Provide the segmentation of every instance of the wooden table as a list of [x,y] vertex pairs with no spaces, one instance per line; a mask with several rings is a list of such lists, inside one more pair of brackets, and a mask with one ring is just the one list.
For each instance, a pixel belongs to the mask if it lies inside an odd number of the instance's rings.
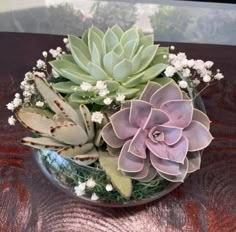
[[114,232],[166,232],[179,231],[196,232],[200,231],[219,232],[231,232],[236,231],[236,47],[226,46],[187,44],[175,44],[177,51],[184,51],[191,57],[214,61],[216,67],[221,69],[225,75],[225,79],[206,91],[203,96],[208,113],[213,122],[211,130],[215,139],[210,146],[204,153],[201,170],[191,175],[183,185],[162,199],[141,207],[118,209],[99,208],[81,203],[61,192],[44,177],[33,159],[31,150],[18,143],[20,138],[28,133],[18,124],[12,127],[7,124],[7,119],[10,113],[5,106],[13,97],[15,92],[19,91],[19,84],[28,70],[32,67],[41,56],[41,51],[63,45],[61,36],[6,33],[0,33],[0,169],[0,232],[85,232],[105,231]]

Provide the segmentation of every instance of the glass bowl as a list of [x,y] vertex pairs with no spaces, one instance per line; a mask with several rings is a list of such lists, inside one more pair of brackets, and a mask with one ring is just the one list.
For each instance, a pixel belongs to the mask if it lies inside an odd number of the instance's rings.
[[[96,173],[96,175],[101,176],[106,175],[104,171],[98,167],[82,166],[69,159],[64,158],[58,155],[55,151],[47,150],[40,150],[34,149],[34,153],[35,159],[38,165],[44,174],[50,181],[50,182],[69,195],[83,202],[103,207],[128,207],[140,205],[148,203],[158,199],[168,194],[178,187],[182,183],[174,183],[166,181],[161,182],[160,187],[158,192],[148,197],[137,200],[124,200],[117,202],[100,200],[91,200],[91,194],[89,195],[77,196],[74,191],[74,186],[73,184],[76,180],[78,173],[88,173],[92,174]],[[206,113],[205,107],[202,100],[198,95],[194,101],[195,108],[196,108]]]

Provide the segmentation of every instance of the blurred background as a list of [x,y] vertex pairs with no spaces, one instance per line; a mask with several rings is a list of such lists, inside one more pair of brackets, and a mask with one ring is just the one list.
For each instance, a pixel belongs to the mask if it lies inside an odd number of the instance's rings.
[[106,1],[96,0],[1,0],[0,5],[0,31],[15,32],[43,33],[48,34],[59,34],[64,35],[71,33],[81,35],[84,30],[92,25],[94,25],[104,30],[108,27],[118,23],[124,30],[134,25],[142,28],[145,33],[154,33],[156,41],[162,41],[198,43],[223,44],[236,45],[236,4],[196,1],[154,0],[128,0],[124,1],[108,0]]

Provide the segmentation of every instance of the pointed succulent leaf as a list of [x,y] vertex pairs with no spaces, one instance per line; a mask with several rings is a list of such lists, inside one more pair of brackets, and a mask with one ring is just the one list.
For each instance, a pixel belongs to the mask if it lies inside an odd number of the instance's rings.
[[146,83],[150,80],[152,80],[160,74],[166,69],[167,65],[161,63],[150,67],[151,68],[146,69],[144,73],[144,77],[142,79],[141,83]]
[[82,39],[87,46],[88,44],[88,28],[87,31],[86,29],[82,35]]
[[130,75],[132,71],[132,64],[129,60],[125,59],[123,60],[119,63],[116,65],[115,66],[113,70],[113,77],[118,81],[122,81]]
[[111,32],[112,30],[120,41],[120,39],[121,37],[124,32],[123,31],[121,28],[121,26],[120,28],[117,24],[115,25],[111,28]]
[[143,46],[146,47],[152,45],[153,45],[154,41],[154,36],[152,35],[146,35],[148,36],[143,36],[140,40],[139,46],[145,45]]
[[61,114],[70,119],[76,123],[77,123],[80,121],[78,117],[79,117],[76,111],[67,103],[65,101],[60,95],[56,93],[52,87],[47,83],[45,79],[35,76],[35,81],[36,87],[39,92],[46,102],[51,109],[53,111],[56,113]]
[[93,44],[95,44],[97,48],[98,49],[100,54],[102,54],[102,38],[97,34],[98,33],[94,31],[94,27],[90,29],[89,28],[88,37],[88,47],[91,54],[92,54]]
[[136,40],[131,40],[127,42],[124,47],[124,51],[126,58],[131,59],[132,59],[132,58],[135,54],[136,51],[138,47],[138,42],[140,41]]
[[140,46],[137,52],[133,58],[132,61],[132,72],[135,73],[137,71],[141,64],[142,59],[142,55],[144,47],[145,46],[141,46],[141,48]]
[[119,44],[115,47],[114,48],[112,51],[113,51],[120,57],[121,57],[122,60],[124,57],[124,51],[123,47]]
[[120,170],[118,170],[118,157],[109,155],[108,153],[103,151],[99,151],[99,160],[100,164],[106,173],[110,178],[111,181],[113,185],[117,190],[124,198],[129,199],[131,195],[132,191],[132,182],[129,176],[124,176]]
[[71,123],[72,124],[63,125],[54,127],[50,129],[50,130],[52,137],[61,142],[72,145],[81,145],[85,144],[88,140],[88,137],[86,133],[83,128],[78,125]]
[[118,92],[126,96],[127,99],[133,98],[140,90],[139,88],[126,88],[122,86],[120,86],[118,90]]
[[102,31],[98,28],[94,26],[92,26],[91,28],[91,32],[92,31],[98,35],[102,40],[104,36],[104,32]]
[[144,34],[141,28],[137,28],[137,31],[139,35],[139,38],[143,38],[144,36]]
[[22,145],[23,144],[34,148],[41,149],[48,149],[55,150],[60,149],[66,146],[66,145],[61,143],[57,141],[52,138],[44,137],[34,138],[30,137],[26,137],[21,140]]
[[89,110],[86,106],[87,105],[81,104],[80,107],[80,112],[83,118],[84,122],[84,123],[88,137],[88,141],[91,141],[94,137],[95,133],[94,132],[94,124],[91,120],[91,114]]
[[88,75],[81,74],[76,71],[75,71],[71,69],[62,69],[61,71],[64,77],[65,77],[69,80],[77,84],[81,84],[83,82],[87,82],[93,84],[95,83],[95,80],[93,79]]
[[124,33],[121,38],[120,41],[121,45],[124,47],[127,42],[131,40],[137,40],[138,42],[139,38],[139,34],[136,28],[132,28],[130,29],[125,32]]
[[94,140],[94,143],[96,147],[100,147],[104,142],[102,138],[101,129],[97,129],[96,132]]
[[62,60],[68,61],[69,62],[75,64],[75,62],[73,56],[68,54],[64,54],[66,55],[63,55],[59,58]]
[[68,94],[70,94],[74,92],[73,87],[77,87],[74,85],[76,84],[70,81],[66,81],[68,82],[63,82],[53,83],[53,85],[52,85],[55,90],[61,93]]
[[113,50],[113,48],[114,48],[119,44],[119,40],[115,33],[110,29],[108,29],[105,34],[102,42],[103,50],[104,54],[105,54]]
[[93,78],[93,79],[97,81],[99,80],[103,80],[108,79],[108,77],[106,73],[101,68],[95,64],[90,62],[88,65],[88,68],[89,72]]
[[161,85],[165,85],[170,82],[174,82],[173,79],[166,77],[160,77],[162,78],[157,78],[153,79],[153,81]]
[[87,143],[81,146],[73,146],[65,147],[59,150],[58,153],[58,154],[63,156],[66,157],[75,157],[77,155],[85,154],[89,152],[89,151],[93,149],[94,145],[91,143]]
[[101,57],[102,55],[99,51],[95,43],[94,42],[92,50],[92,54],[90,55],[92,55],[91,59],[92,63],[96,64],[97,66],[101,67]]
[[110,52],[105,55],[104,54],[103,61],[104,67],[106,72],[107,72],[111,77],[113,73],[113,69],[115,65],[119,63],[122,59],[121,57],[117,55],[114,51],[112,51]]
[[99,155],[96,149],[97,148],[93,148],[93,149],[89,151],[85,154],[80,154],[75,156],[74,158],[75,162],[79,164],[79,165],[83,165],[85,166],[89,165],[93,163],[98,159]]
[[128,79],[129,80],[125,82],[124,81],[123,86],[127,88],[132,88],[138,85],[141,81],[144,76],[144,72],[137,74],[129,77]]
[[70,48],[73,47],[74,47],[81,51],[82,54],[88,59],[90,59],[90,54],[89,50],[87,46],[82,39],[81,39],[76,36],[72,35],[68,35],[68,37]]
[[158,48],[158,45],[151,45],[149,46],[144,48],[143,52],[142,53],[141,64],[137,72],[140,72],[149,66],[149,65],[152,61],[155,55]]
[[[91,101],[87,98],[83,98],[79,92],[75,92],[77,93],[72,93],[69,97],[68,99],[69,103],[85,104],[91,103],[89,102]],[[84,94],[84,91],[83,92]]]
[[117,91],[119,87],[120,86],[118,82],[110,80],[107,80],[103,82],[107,85],[107,89],[108,89],[110,93]]
[[90,59],[86,57],[82,51],[77,47],[73,46],[70,46],[70,49],[73,57],[75,61],[78,65],[84,72],[88,72],[87,65],[90,61]]
[[56,126],[52,119],[44,115],[42,115],[36,112],[33,112],[27,111],[27,108],[22,108],[16,112],[16,116],[19,121],[20,121],[22,125],[34,132],[38,134],[45,135],[50,135],[50,127]]

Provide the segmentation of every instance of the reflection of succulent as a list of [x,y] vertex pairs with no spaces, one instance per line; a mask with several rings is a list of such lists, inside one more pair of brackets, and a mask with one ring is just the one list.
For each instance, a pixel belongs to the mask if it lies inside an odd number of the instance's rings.
[[158,9],[160,10],[150,17],[150,21],[153,29],[155,38],[158,38],[158,40],[165,41],[173,41],[173,39],[180,41],[184,40],[186,37],[186,33],[185,33],[188,26],[192,21],[191,17],[186,9],[185,11],[184,11],[175,7],[169,6],[163,6]]
[[[110,117],[111,122],[103,128],[102,135],[106,143],[113,148],[122,148],[120,154],[118,164],[119,168],[127,175],[133,178],[146,181],[152,179],[157,173],[164,178],[170,181],[176,182],[183,181],[187,173],[193,172],[199,168],[200,162],[200,150],[208,146],[212,139],[209,129],[209,119],[205,114],[198,110],[193,108],[192,100],[185,98],[177,85],[173,82],[168,83],[162,87],[155,82],[149,82],[144,91],[138,100],[132,100],[129,106],[124,106],[121,110]],[[188,151],[190,152],[187,156]]]
[[50,111],[42,110],[36,108],[24,107],[20,108],[16,113],[17,118],[21,123],[34,132],[42,136],[37,138],[27,137],[21,141],[26,145],[40,149],[44,149],[45,148],[58,151],[60,155],[73,158],[79,163],[84,164],[90,164],[98,158],[98,154],[93,142],[95,136],[94,127],[89,110],[85,105],[80,105],[80,108],[77,110],[73,108],[59,95],[50,87],[44,79],[35,76],[35,82],[37,89],[48,105],[55,114],[54,116]]
[[136,20],[136,9],[135,5],[131,3],[119,2],[118,3],[114,2],[106,2],[108,3],[102,2],[98,2],[93,5],[93,15],[92,22],[93,20],[93,25],[97,26],[98,28],[106,30],[108,27],[112,27],[115,23],[116,24],[120,25],[123,29],[127,29],[131,27],[135,24]]
[[107,30],[105,34],[96,27],[92,27],[83,35],[82,39],[72,35],[68,37],[71,53],[73,55],[65,55],[58,59],[50,62],[51,66],[62,76],[68,79],[69,81],[56,84],[54,87],[59,91],[70,95],[69,102],[86,103],[92,102],[101,103],[105,96],[94,95],[94,92],[86,92],[87,97],[85,100],[85,93],[79,86],[84,82],[88,83],[95,86],[97,81],[104,81],[109,92],[108,96],[114,98],[118,92],[123,95],[128,99],[136,96],[145,83],[153,79],[165,69],[166,65],[164,64],[163,55],[168,53],[167,49],[163,48],[158,48],[158,45],[153,45],[153,35],[144,36],[142,32],[136,28],[132,28],[124,32],[119,26],[116,25]]

